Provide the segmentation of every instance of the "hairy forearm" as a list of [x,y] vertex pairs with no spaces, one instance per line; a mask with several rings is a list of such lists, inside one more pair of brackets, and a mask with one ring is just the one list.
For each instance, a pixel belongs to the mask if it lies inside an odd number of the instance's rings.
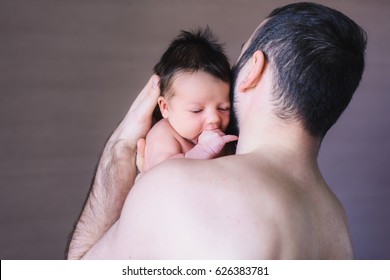
[[159,93],[159,77],[153,75],[134,101],[126,115],[106,144],[104,149],[96,172],[95,177],[83,210],[77,223],[70,241],[67,258],[70,259],[80,259],[101,239],[119,218],[124,203],[130,190],[134,183],[136,176],[136,157],[137,143],[139,139],[144,138],[150,129],[152,122],[152,112],[156,106]]
[[85,254],[108,230],[118,219],[128,193],[134,183],[136,172],[135,160],[136,150],[134,146],[124,140],[117,140],[117,136],[115,132],[106,145],[103,151],[97,170],[94,181],[82,213],[74,231],[69,247],[68,255],[68,259],[81,259]]

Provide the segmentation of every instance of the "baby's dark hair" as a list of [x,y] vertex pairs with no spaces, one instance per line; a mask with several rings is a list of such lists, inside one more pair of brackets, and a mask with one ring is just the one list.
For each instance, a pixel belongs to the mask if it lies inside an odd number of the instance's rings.
[[176,39],[172,41],[168,48],[164,53],[154,68],[154,72],[160,77],[160,85],[161,95],[166,96],[170,89],[174,78],[177,73],[182,72],[193,73],[199,71],[203,71],[225,82],[230,83],[230,65],[228,59],[223,50],[223,45],[217,42],[209,27],[192,31],[182,31]]

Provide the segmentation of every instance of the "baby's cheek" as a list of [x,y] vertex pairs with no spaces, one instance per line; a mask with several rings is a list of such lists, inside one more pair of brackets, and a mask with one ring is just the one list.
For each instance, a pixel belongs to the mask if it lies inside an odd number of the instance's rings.
[[181,136],[183,136],[188,139],[193,139],[197,138],[202,131],[201,128],[201,126],[194,124],[190,124],[190,123],[184,128],[183,129],[183,134],[186,134]]
[[228,116],[224,118],[222,122],[222,125],[221,130],[224,131],[227,129],[230,119],[230,117]]

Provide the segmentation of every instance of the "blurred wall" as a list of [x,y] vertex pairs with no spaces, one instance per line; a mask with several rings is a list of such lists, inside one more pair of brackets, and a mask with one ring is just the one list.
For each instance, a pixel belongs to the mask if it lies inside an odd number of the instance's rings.
[[[67,238],[87,193],[99,155],[107,138],[124,115],[133,99],[151,75],[152,68],[168,44],[181,30],[209,25],[221,41],[226,43],[226,48],[232,64],[238,56],[241,45],[270,11],[277,7],[295,1],[215,0],[116,1],[90,0],[67,1],[51,0],[0,0],[0,244],[0,259],[61,259]],[[390,138],[389,119],[390,58],[388,54],[390,38],[390,2],[385,0],[359,1],[343,1],[329,0],[317,2],[339,9],[364,27],[368,34],[367,65],[363,80],[350,106],[323,142],[320,158],[320,164],[327,181],[345,206],[349,219],[356,259],[390,259],[390,221],[390,195],[389,148]]]

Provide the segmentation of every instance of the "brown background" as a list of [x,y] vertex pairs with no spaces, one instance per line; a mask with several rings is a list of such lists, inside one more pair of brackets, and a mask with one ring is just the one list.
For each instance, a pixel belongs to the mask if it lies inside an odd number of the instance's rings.
[[[151,69],[170,41],[180,30],[209,25],[222,42],[226,42],[226,49],[233,63],[237,57],[241,46],[261,20],[274,8],[295,1],[173,0],[166,1],[40,0],[0,0],[0,255],[0,259],[62,259],[67,236],[78,214],[92,178],[95,165],[105,141],[151,74]],[[389,119],[390,58],[388,54],[390,38],[390,0],[344,1],[331,0],[319,2],[341,10],[364,27],[368,34],[367,66],[362,82],[350,106],[324,141],[320,156],[320,165],[330,185],[344,204],[348,215],[357,259],[390,259],[390,200]]]

